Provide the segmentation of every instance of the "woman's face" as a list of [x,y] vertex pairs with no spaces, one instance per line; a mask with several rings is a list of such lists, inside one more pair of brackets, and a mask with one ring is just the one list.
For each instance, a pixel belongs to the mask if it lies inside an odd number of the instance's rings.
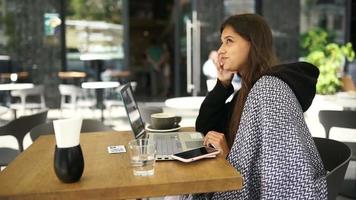
[[243,72],[247,67],[249,51],[250,51],[250,42],[246,40],[237,33],[234,30],[231,26],[226,26],[223,30],[222,34],[221,35],[221,41],[222,43],[218,51],[219,57],[219,64],[223,66],[221,67],[225,70],[233,72],[238,72],[242,74],[243,74]]

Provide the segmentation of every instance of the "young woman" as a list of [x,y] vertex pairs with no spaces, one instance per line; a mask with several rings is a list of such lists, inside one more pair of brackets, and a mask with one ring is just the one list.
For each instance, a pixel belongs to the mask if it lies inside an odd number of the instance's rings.
[[[310,106],[315,94],[315,86],[319,72],[316,67],[308,63],[296,63],[277,65],[273,47],[271,30],[263,18],[255,14],[243,14],[229,17],[221,26],[221,46],[218,51],[219,56],[217,62],[218,80],[216,85],[203,102],[196,123],[196,129],[205,134],[204,144],[213,146],[221,151],[223,156],[242,174],[244,181],[242,190],[226,192],[220,192],[212,194],[211,199],[327,199],[327,193],[324,167],[304,119],[303,113]],[[227,98],[234,92],[231,83],[234,72],[241,77],[241,89],[235,94],[231,102],[226,103]]]

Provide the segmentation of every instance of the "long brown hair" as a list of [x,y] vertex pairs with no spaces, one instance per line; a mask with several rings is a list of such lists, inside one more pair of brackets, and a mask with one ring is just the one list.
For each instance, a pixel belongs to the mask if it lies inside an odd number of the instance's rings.
[[220,32],[222,32],[226,26],[233,28],[236,33],[237,33],[246,40],[250,42],[250,51],[248,57],[247,68],[243,74],[239,74],[241,77],[241,88],[236,99],[229,124],[229,136],[228,141],[230,148],[231,148],[239,126],[243,108],[249,92],[256,81],[262,76],[270,71],[272,66],[276,64],[277,60],[273,48],[273,44],[272,33],[266,21],[260,16],[256,14],[242,14],[229,17],[221,26]]

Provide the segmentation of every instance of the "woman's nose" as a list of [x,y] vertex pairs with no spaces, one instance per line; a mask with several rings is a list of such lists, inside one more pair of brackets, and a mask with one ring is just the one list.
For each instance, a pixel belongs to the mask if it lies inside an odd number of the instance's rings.
[[225,51],[223,47],[223,46],[222,44],[218,50],[218,54],[219,56],[224,53],[225,53]]

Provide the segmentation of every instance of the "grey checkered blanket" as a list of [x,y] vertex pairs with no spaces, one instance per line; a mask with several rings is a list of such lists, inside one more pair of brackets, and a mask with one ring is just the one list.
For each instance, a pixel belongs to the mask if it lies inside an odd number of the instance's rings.
[[239,129],[232,147],[227,159],[235,168],[241,172],[244,182],[242,190],[236,191],[222,192],[206,195],[193,195],[193,199],[203,199],[210,198],[218,200],[225,199],[240,199],[245,200],[268,199],[315,199],[320,200],[327,199],[327,188],[325,176],[326,174],[321,159],[315,146],[311,135],[305,122],[302,109],[295,95],[288,85],[280,79],[273,76],[264,76],[252,87],[245,104],[240,123]]

